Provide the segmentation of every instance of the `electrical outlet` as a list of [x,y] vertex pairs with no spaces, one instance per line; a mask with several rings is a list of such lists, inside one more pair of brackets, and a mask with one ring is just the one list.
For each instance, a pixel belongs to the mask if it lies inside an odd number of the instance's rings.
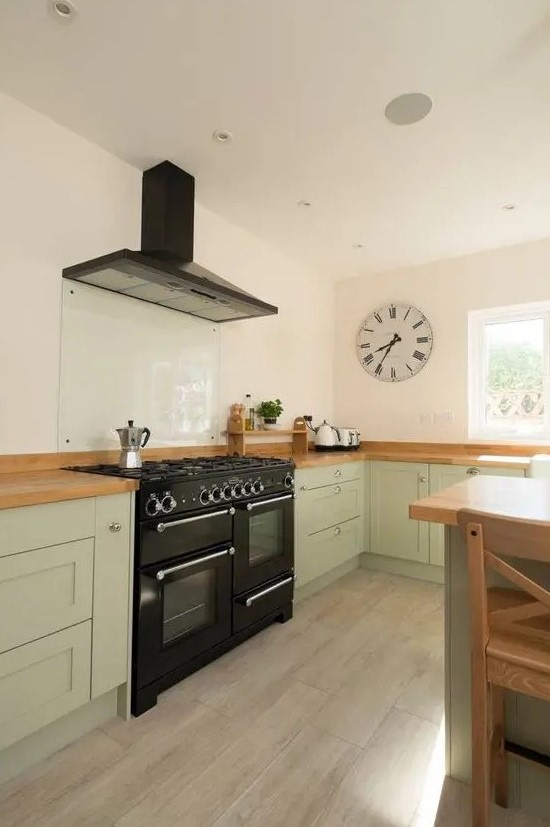
[[312,422],[312,415],[303,415],[303,418],[305,422]]
[[442,411],[440,412],[434,412],[434,422],[437,424],[449,424],[453,422],[454,418],[454,412],[450,411]]

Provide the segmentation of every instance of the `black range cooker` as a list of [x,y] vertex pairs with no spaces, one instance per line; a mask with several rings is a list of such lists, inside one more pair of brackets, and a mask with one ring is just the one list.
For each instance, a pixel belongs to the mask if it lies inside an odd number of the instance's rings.
[[294,464],[279,458],[218,456],[144,463],[141,469],[121,469],[113,465],[87,466],[71,469],[140,479],[136,505],[133,648],[132,659],[132,712],[138,716],[156,704],[159,693],[276,620],[284,622],[291,618],[294,581]]

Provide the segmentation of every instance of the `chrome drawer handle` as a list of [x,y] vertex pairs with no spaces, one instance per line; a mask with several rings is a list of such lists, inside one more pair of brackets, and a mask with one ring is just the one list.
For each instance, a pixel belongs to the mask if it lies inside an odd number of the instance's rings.
[[119,532],[120,532],[122,527],[120,522],[111,522],[109,526],[109,530],[114,533]]
[[340,527],[336,527],[334,531],[334,535],[337,536],[341,534],[341,529]]
[[295,576],[291,576],[265,589],[246,599],[245,606],[249,608],[259,599],[286,585],[291,583],[295,580]]
[[474,467],[470,467],[472,468],[468,468],[466,473],[472,476],[479,475],[480,473],[479,469]]
[[232,506],[231,508],[216,512],[178,520],[167,523],[158,523],[156,527],[157,532],[161,533],[168,529],[191,523],[221,516],[231,515],[235,514],[235,510]]
[[233,556],[235,554],[235,550],[232,546],[231,548],[205,556],[195,560],[162,570],[159,570],[156,575],[157,580],[162,581],[166,576],[179,571],[184,570],[209,561],[225,556],[229,555]]
[[337,494],[341,493],[342,490],[340,485],[336,485],[335,489],[335,493]]

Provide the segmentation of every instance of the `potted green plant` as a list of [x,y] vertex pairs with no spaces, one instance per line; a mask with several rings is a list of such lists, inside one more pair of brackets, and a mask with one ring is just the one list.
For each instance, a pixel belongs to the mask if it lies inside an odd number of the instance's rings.
[[257,407],[256,412],[263,418],[263,427],[266,429],[273,429],[277,428],[277,419],[284,410],[280,399],[274,399],[276,400],[262,401]]

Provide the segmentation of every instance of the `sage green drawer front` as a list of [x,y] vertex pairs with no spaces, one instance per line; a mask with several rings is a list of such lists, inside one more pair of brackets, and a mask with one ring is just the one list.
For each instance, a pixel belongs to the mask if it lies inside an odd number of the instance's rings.
[[295,565],[297,579],[296,586],[300,587],[331,570],[341,564],[357,556],[362,552],[363,534],[363,521],[361,516],[339,525],[326,529],[310,536],[299,538],[296,548]]
[[4,510],[0,510],[0,557],[94,536],[95,508],[95,498],[87,498]]
[[[431,464],[429,473],[430,479],[430,494],[436,493],[446,488],[475,476],[482,475],[524,477],[526,472],[522,469],[490,467],[464,466],[437,464]],[[433,565],[444,566],[444,525],[429,523],[429,562]]]
[[0,750],[82,705],[90,699],[91,620],[75,626],[0,655]]
[[93,567],[94,544],[93,539],[88,539],[0,558],[0,653],[76,624],[91,617],[92,609]]
[[301,492],[297,500],[296,518],[298,533],[302,535],[308,535],[359,516],[362,512],[364,492],[363,479],[334,484]]
[[296,473],[296,487],[299,491],[303,485],[308,489],[310,489],[355,479],[362,479],[364,475],[364,465],[363,461],[343,463],[339,465],[336,456],[334,465],[305,469],[299,469]]

